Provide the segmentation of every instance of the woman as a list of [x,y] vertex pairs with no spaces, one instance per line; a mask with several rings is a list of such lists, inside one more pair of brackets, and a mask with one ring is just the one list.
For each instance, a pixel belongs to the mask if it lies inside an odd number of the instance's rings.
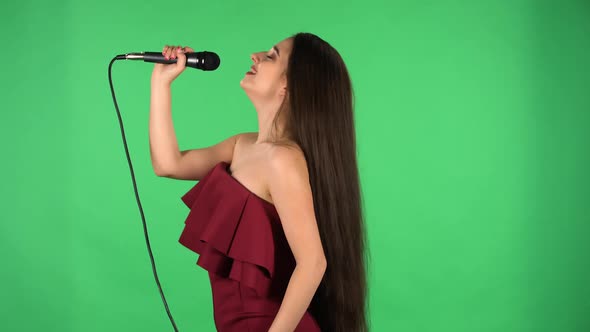
[[152,79],[150,117],[150,149],[153,166],[157,176],[200,181],[181,198],[191,210],[179,242],[199,254],[198,265],[208,270],[212,288],[215,324],[220,331],[367,331],[366,241],[360,184],[357,166],[352,87],[347,69],[338,52],[318,36],[308,33],[297,33],[275,45],[267,51],[251,54],[253,65],[240,84],[254,105],[258,118],[259,132],[236,134],[210,147],[180,151],[175,137],[170,110],[170,84],[185,68],[185,52],[194,52],[193,48],[165,46],[162,53],[168,58],[178,58],[177,64],[155,64]]

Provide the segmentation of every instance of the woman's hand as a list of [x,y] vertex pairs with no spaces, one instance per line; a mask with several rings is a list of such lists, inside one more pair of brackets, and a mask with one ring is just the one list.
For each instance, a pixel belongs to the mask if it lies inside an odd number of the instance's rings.
[[161,53],[168,59],[177,59],[177,63],[167,64],[156,63],[152,75],[152,82],[164,83],[169,85],[183,72],[186,67],[186,57],[185,53],[191,53],[195,50],[188,46],[183,47],[179,46],[173,46],[165,45]]

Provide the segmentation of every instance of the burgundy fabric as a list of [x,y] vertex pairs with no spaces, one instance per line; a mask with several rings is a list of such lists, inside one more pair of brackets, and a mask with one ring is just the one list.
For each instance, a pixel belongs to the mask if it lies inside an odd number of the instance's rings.
[[[208,271],[212,289],[214,320],[218,331],[223,332],[241,331],[246,332],[268,331],[279,308],[295,265],[295,261],[283,231],[278,213],[274,205],[253,193],[243,185],[229,173],[229,163],[221,162],[213,167],[199,182],[180,198],[190,210],[185,222],[185,226],[179,239],[180,243],[199,255],[196,264]],[[306,311],[295,331],[300,332],[316,332],[320,330],[314,318]]]

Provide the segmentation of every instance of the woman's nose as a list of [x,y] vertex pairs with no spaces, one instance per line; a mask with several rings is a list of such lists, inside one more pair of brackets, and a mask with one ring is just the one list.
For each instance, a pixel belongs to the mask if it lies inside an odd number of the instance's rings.
[[253,53],[252,55],[251,53],[251,59],[254,63],[258,62],[258,60],[257,53]]

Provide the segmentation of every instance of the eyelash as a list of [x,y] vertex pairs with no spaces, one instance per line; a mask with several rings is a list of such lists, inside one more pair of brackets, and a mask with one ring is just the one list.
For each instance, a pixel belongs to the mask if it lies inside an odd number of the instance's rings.
[[271,59],[272,59],[272,56],[266,55],[266,58]]

